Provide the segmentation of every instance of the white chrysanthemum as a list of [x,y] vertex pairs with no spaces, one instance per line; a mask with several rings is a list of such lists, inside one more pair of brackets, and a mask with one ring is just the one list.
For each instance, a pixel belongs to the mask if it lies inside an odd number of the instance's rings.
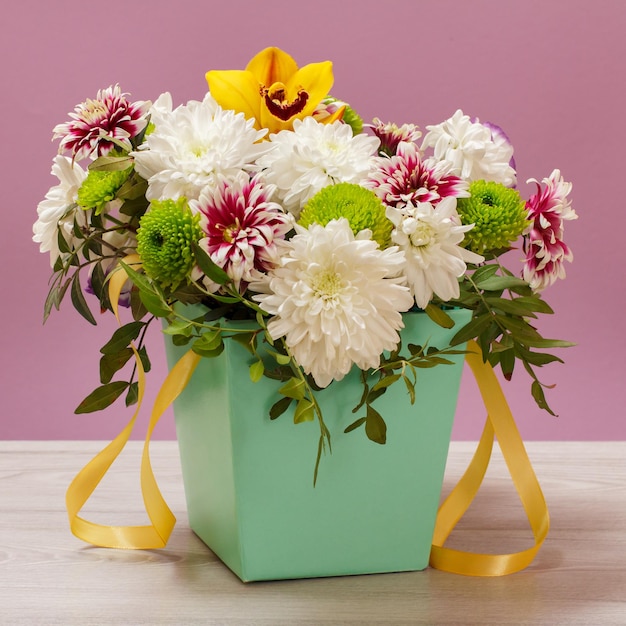
[[308,200],[324,187],[340,182],[361,183],[367,176],[372,158],[375,154],[380,143],[378,138],[361,134],[354,136],[350,126],[341,122],[322,124],[310,117],[294,122],[293,131],[282,131],[269,137],[274,149],[258,159],[258,165],[265,169],[264,176],[267,182],[276,185],[279,199],[282,205],[297,217]]
[[38,218],[33,227],[33,241],[40,243],[40,252],[50,252],[50,263],[52,268],[61,254],[58,244],[59,230],[70,248],[74,248],[75,238],[73,230],[75,217],[81,225],[86,223],[86,212],[76,206],[78,190],[87,174],[78,163],[67,157],[59,155],[54,158],[51,173],[59,179],[59,184],[51,188],[37,208]]
[[414,205],[409,204],[401,208],[387,207],[387,217],[396,225],[392,233],[392,241],[397,244],[406,256],[406,278],[416,303],[421,308],[425,308],[435,294],[444,301],[460,296],[458,280],[466,271],[466,262],[479,263],[483,261],[483,257],[459,246],[464,237],[464,233],[471,229],[473,225],[462,225],[456,209],[456,197],[447,197],[441,199],[435,208],[430,202],[419,202]]
[[219,176],[234,177],[240,172],[252,170],[255,160],[269,149],[268,142],[256,143],[268,132],[254,130],[254,120],[246,120],[243,114],[223,110],[208,93],[202,102],[191,101],[172,110],[170,94],[163,94],[155,103],[150,112],[155,128],[146,138],[139,151],[133,153],[136,171],[148,181],[148,190],[146,196],[149,200],[176,199],[183,196],[189,199],[197,199],[204,188],[213,188],[217,183]]
[[355,237],[347,219],[331,220],[325,227],[315,223],[307,229],[297,226],[297,234],[288,241],[281,242],[281,265],[269,271],[264,283],[251,285],[253,290],[266,292],[254,297],[265,311],[274,316],[268,324],[268,331],[274,339],[284,337],[296,360],[306,372],[311,374],[319,387],[326,387],[333,379],[340,380],[349,372],[353,363],[362,369],[378,367],[382,351],[394,349],[399,340],[398,330],[403,327],[401,312],[409,309],[414,302],[400,274],[404,266],[404,255],[395,247],[381,250],[365,230]]
[[440,124],[426,127],[428,131],[422,144],[422,150],[433,146],[435,159],[450,161],[454,167],[454,172],[466,181],[483,180],[498,182],[510,188],[516,185],[516,173],[512,165],[513,147],[502,133],[493,133],[489,125],[471,121],[469,116],[463,114],[462,110],[457,110],[452,117]]

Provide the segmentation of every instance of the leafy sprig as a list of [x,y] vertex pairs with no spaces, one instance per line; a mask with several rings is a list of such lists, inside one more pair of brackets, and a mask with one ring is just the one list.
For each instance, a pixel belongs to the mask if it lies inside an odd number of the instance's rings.
[[564,362],[557,355],[537,350],[574,346],[571,342],[544,338],[531,321],[537,319],[539,314],[553,314],[553,310],[537,293],[533,292],[527,282],[513,274],[496,261],[478,267],[464,275],[460,282],[460,297],[446,304],[473,310],[472,320],[455,334],[450,343],[451,347],[475,339],[481,349],[483,360],[488,362],[494,367],[499,366],[505,378],[510,381],[517,361],[521,362],[532,380],[531,393],[539,407],[555,415],[546,400],[544,389],[553,386],[541,383],[534,369],[553,362]]

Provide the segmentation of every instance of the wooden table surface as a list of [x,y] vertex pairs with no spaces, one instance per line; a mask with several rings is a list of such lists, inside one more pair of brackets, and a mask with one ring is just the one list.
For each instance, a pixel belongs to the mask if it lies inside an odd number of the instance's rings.
[[[151,447],[153,465],[162,491],[179,520],[167,547],[158,551],[127,551],[96,548],[84,544],[69,532],[63,494],[74,474],[100,449],[103,442],[18,442],[0,441],[0,625],[209,624],[283,626],[291,625],[532,624],[626,625],[626,443],[530,442],[526,445],[550,508],[552,528],[534,563],[522,572],[507,577],[471,578],[428,569],[423,572],[242,584],[188,528],[176,442],[154,442]],[[521,550],[533,544],[528,525],[503,461],[497,451],[479,495],[448,544],[461,549],[498,553]],[[132,441],[83,512],[89,520],[113,524],[141,524],[146,522],[138,486],[140,443]],[[452,442],[443,493],[449,491],[461,475],[475,447],[472,443]]]

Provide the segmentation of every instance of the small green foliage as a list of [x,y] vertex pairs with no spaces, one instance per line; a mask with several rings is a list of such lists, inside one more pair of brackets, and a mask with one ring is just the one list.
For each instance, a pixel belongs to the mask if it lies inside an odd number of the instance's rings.
[[562,362],[558,356],[536,350],[573,346],[570,342],[544,338],[532,323],[541,314],[552,314],[553,310],[538,293],[534,293],[523,279],[516,277],[495,262],[477,268],[473,273],[468,273],[460,282],[460,299],[449,303],[472,309],[473,315],[471,321],[457,332],[450,343],[453,347],[474,339],[481,348],[483,359],[495,367],[499,366],[506,380],[512,377],[516,362],[520,361],[533,380],[531,392],[539,407],[554,415],[547,402],[543,390],[546,386],[539,381],[533,369],[555,361]]

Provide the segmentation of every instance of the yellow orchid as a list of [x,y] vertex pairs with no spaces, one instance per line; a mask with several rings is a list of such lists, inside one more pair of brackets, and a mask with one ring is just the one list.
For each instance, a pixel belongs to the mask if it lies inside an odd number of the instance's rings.
[[[300,69],[289,54],[276,47],[269,47],[254,56],[248,64],[245,70],[212,70],[206,73],[206,77],[211,95],[223,108],[241,112],[249,119],[255,119],[256,129],[268,128],[270,133],[292,128],[294,120],[312,115],[317,105],[327,96],[334,81],[331,61],[308,64]],[[341,118],[342,111],[338,111],[331,119],[324,119],[325,123]]]

